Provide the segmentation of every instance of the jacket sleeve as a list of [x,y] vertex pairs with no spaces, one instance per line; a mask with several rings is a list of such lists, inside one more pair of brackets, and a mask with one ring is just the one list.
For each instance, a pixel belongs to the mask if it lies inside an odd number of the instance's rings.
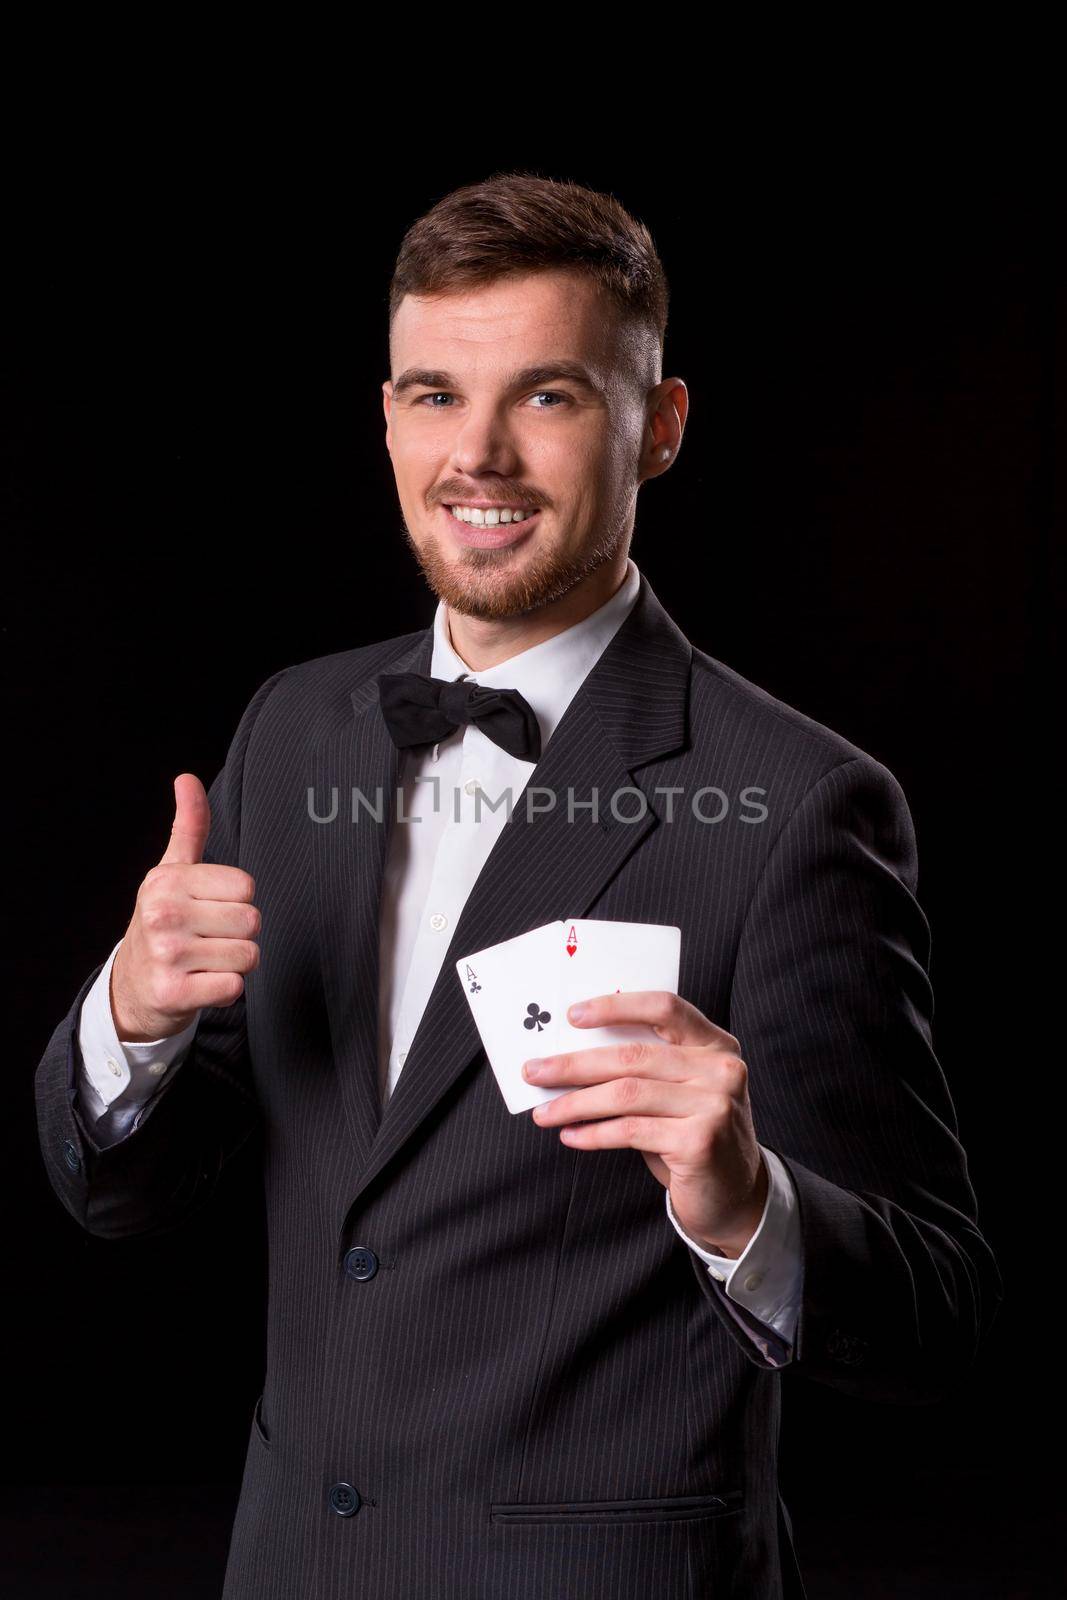
[[[212,1192],[223,1167],[259,1127],[259,1108],[252,1080],[246,1028],[244,994],[232,1006],[203,1008],[189,1054],[139,1111],[129,1132],[116,1142],[99,1146],[92,1136],[92,1117],[85,1115],[78,1101],[82,1070],[79,1041],[80,1008],[107,962],[101,962],[83,982],[68,1012],[51,1037],[35,1073],[35,1101],[39,1143],[49,1182],[67,1211],[88,1233],[109,1239],[166,1232],[201,1208]],[[209,863],[239,865],[243,764],[254,725],[266,698],[287,669],[282,669],[259,688],[243,714],[222,768],[208,790],[211,821],[202,859]]]
[[[728,1021],[749,1070],[749,1090],[757,1139],[780,1156],[798,1192],[804,1285],[790,1368],[846,1393],[877,1401],[920,1404],[942,1400],[970,1369],[1004,1295],[995,1255],[982,1233],[950,1092],[932,1046],[933,997],[929,978],[930,930],[916,899],[917,855],[913,822],[902,789],[887,768],[865,754],[833,767],[808,791],[780,831],[762,871],[740,938]],[[748,1358],[764,1368],[781,1366],[789,1352],[758,1324],[748,1334],[745,1308],[728,1304],[721,1286],[693,1256],[701,1287]]]

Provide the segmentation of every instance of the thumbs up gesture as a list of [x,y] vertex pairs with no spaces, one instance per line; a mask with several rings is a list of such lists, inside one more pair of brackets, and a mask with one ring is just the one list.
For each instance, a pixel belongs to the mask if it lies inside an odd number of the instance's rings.
[[150,1042],[182,1032],[203,1006],[227,1006],[239,999],[244,989],[243,974],[258,966],[261,917],[253,903],[254,880],[246,871],[228,865],[203,863],[202,856],[210,825],[210,809],[205,788],[197,776],[186,772],[174,779],[175,815],[168,846],[159,863],[150,869],[139,888],[134,912],[114,961],[111,974],[111,1009],[119,1040]]

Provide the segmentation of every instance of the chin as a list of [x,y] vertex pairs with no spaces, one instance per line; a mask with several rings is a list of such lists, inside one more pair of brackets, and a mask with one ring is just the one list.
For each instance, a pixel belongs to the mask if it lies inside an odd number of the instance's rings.
[[493,621],[522,616],[563,598],[584,578],[618,553],[619,539],[599,544],[576,557],[546,545],[533,544],[529,549],[469,549],[457,555],[444,555],[440,542],[431,535],[417,545],[405,523],[405,535],[425,579],[434,594],[452,610],[480,620]]
[[549,550],[515,551],[470,550],[457,559],[445,559],[433,540],[419,554],[420,565],[431,588],[450,609],[481,620],[502,620],[527,614],[563,597],[583,577],[585,569]]

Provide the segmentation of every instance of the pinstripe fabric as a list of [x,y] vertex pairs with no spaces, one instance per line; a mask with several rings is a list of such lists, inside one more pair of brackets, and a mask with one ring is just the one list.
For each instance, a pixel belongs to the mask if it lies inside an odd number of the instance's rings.
[[[917,902],[913,823],[898,783],[879,762],[689,645],[642,578],[637,603],[571,702],[531,780],[557,794],[556,808],[529,819],[518,804],[467,900],[398,1083],[383,1110],[377,1093],[378,905],[388,828],[351,803],[352,786],[391,811],[398,758],[375,702],[378,671],[429,670],[431,629],[280,671],[253,696],[210,793],[212,824],[205,859],[241,865],[254,875],[263,922],[260,963],[237,1006],[204,1011],[192,1051],[124,1141],[98,1152],[74,1104],[77,1008],[101,967],[89,975],[48,1045],[35,1079],[41,1151],[56,1194],[82,1227],[105,1238],[160,1232],[208,1200],[221,1166],[250,1135],[261,1145],[270,1252],[266,1374],[250,1432],[223,1600],[616,1600],[802,1596],[776,1465],[781,1374],[737,1325],[745,1316],[668,1223],[661,1190],[636,1150],[575,1151],[504,1108],[452,965],[463,954],[565,915],[675,923],[682,928],[680,992],[741,1040],[758,1137],[785,1161],[800,1198],[806,1276],[793,1373],[870,1400],[920,1404],[942,1394],[968,1366],[1001,1298],[999,1271],[982,1234],[948,1088],[930,1044],[929,929]],[[722,821],[700,821],[692,798],[716,788],[728,799]],[[567,786],[579,803],[599,791],[602,817],[567,820]],[[354,1246],[375,1254],[372,1277],[347,1272]],[[334,1510],[338,1483],[358,1492],[355,1514]],[[695,803],[713,817],[723,800],[707,792]]]

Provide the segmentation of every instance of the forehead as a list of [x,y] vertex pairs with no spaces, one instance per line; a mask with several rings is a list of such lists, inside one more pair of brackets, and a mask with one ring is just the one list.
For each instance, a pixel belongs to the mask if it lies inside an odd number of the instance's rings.
[[554,269],[532,273],[512,274],[491,283],[429,296],[406,295],[397,310],[390,335],[391,366],[394,374],[411,365],[489,372],[518,363],[572,357],[609,369],[622,358],[616,306],[594,280],[584,274]]

